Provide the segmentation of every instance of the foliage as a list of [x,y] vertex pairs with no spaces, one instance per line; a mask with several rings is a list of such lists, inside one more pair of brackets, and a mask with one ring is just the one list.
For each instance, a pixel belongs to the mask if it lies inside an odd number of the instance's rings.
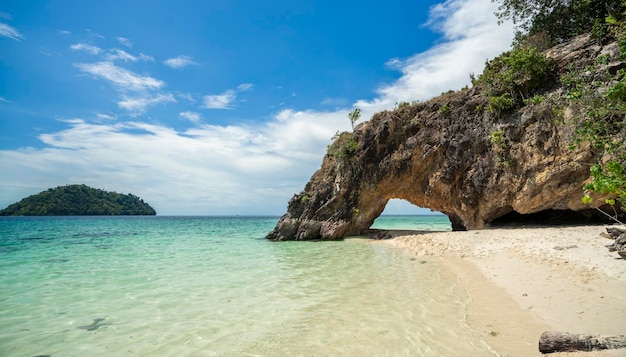
[[155,210],[141,199],[131,194],[126,195],[92,188],[85,185],[68,185],[49,189],[38,194],[27,197],[16,203],[10,205],[0,212],[0,216],[55,216],[78,215],[156,215]]
[[499,114],[513,108],[543,85],[550,76],[551,60],[539,52],[533,46],[515,49],[487,62],[484,71],[477,79],[473,78],[473,84],[482,86],[490,101],[488,111],[495,114]]
[[348,158],[352,156],[356,153],[358,146],[358,142],[354,138],[351,133],[346,132],[342,133],[337,132],[333,138],[334,139],[333,143],[328,146],[328,154],[335,157],[339,158],[344,159]]
[[493,96],[489,97],[489,105],[487,111],[493,114],[498,115],[509,110],[514,108],[516,104],[514,99],[507,93],[497,96]]
[[445,104],[438,109],[438,113],[443,114],[451,111],[451,107],[449,105]]
[[395,107],[397,109],[401,109],[409,106],[410,104],[409,102],[403,101],[401,102],[396,102]]
[[502,130],[496,130],[491,133],[491,142],[496,145],[503,149],[507,147],[507,146],[505,142],[504,134]]
[[[626,71],[621,70],[615,78],[613,84],[608,90],[599,88],[598,83],[594,82],[594,74],[597,68],[578,69],[570,68],[569,72],[561,77],[561,82],[567,90],[565,97],[579,114],[574,117],[574,123],[577,127],[574,134],[574,144],[589,142],[593,150],[600,150],[610,155],[611,159],[602,165],[594,165],[591,170],[591,183],[583,187],[588,192],[593,191],[605,194],[614,194],[624,207],[626,186],[625,175],[626,149],[624,145],[624,130],[626,107]],[[560,43],[580,34],[591,32],[593,37],[601,40],[617,38],[621,53],[621,59],[626,59],[626,0],[491,0],[500,4],[496,14],[501,21],[510,19],[519,27],[515,42],[519,45],[516,49],[522,48],[534,35],[544,43],[543,37],[547,36],[548,42]],[[504,91],[498,88],[515,88],[515,81],[511,84],[509,77],[499,68],[504,66],[497,62],[493,62],[495,76],[499,81],[480,79],[492,91],[490,101],[492,111],[499,111],[507,107],[505,98],[491,99],[503,95]],[[608,64],[611,60],[607,54],[596,59],[595,66]],[[555,114],[563,118],[563,109],[555,107]],[[592,198],[587,194],[582,201],[590,204]],[[518,99],[515,92],[510,92],[511,98]],[[607,203],[613,205],[616,201],[609,199]],[[524,101],[534,103],[535,99]]]
[[[574,117],[574,123],[577,127],[574,133],[573,144],[579,144],[583,142],[589,142],[595,150],[605,150],[617,156],[624,155],[624,138],[618,135],[624,128],[624,121],[626,110],[626,84],[623,73],[618,75],[622,77],[603,94],[598,89],[593,74],[599,69],[592,66],[591,68],[578,69],[570,68],[568,72],[561,77],[561,81],[566,91],[565,96],[572,106],[580,108],[578,115]],[[605,62],[605,59],[596,60],[596,66]]]
[[613,194],[618,199],[606,199],[605,203],[613,206],[619,202],[621,211],[626,211],[626,166],[614,161],[609,161],[603,166],[598,164],[591,167],[590,174],[592,181],[583,186],[586,195],[582,198],[582,202],[588,204],[592,202],[592,199],[589,194],[590,191],[606,194]]
[[524,100],[524,104],[529,105],[538,105],[545,101],[546,99],[547,98],[543,95],[538,94],[530,98],[528,98]]
[[[618,205],[622,210],[626,210],[626,152],[624,127],[626,123],[626,71],[621,70],[613,78],[612,85],[606,90],[599,90],[598,85],[594,80],[594,73],[598,73],[601,66],[610,62],[610,58],[606,56],[599,56],[591,67],[580,69],[571,68],[560,80],[567,90],[566,97],[572,106],[580,108],[579,114],[573,118],[577,127],[574,133],[574,144],[588,142],[594,150],[603,151],[611,156],[600,164],[593,165],[590,170],[591,182],[583,186],[585,194],[581,201],[585,203],[592,203],[590,193],[595,192],[615,197],[607,199],[605,203],[611,206]],[[626,47],[626,32],[623,32],[618,40],[623,60]],[[624,29],[624,18],[619,22],[612,22],[611,27]],[[619,222],[616,215],[610,217]],[[615,19],[606,19],[612,21]]]
[[491,141],[495,146],[498,153],[497,162],[501,165],[507,168],[513,167],[515,163],[515,160],[509,156],[507,152],[508,146],[506,143],[506,139],[503,130],[496,130],[491,133]]
[[518,26],[518,30],[525,36],[541,33],[546,33],[553,43],[561,43],[568,39],[584,33],[593,32],[597,36],[604,36],[608,33],[605,19],[610,18],[621,22],[626,5],[623,0],[491,0],[500,4],[496,13],[500,21],[511,19]]
[[348,113],[348,116],[350,120],[352,126],[352,130],[354,131],[355,125],[355,123],[359,120],[361,115],[361,111],[359,108],[355,108],[354,110]]

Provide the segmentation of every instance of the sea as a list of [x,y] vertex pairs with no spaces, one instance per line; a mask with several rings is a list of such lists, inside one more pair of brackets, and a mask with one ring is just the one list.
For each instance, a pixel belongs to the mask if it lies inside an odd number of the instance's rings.
[[[402,356],[491,356],[498,355],[466,323],[467,308],[470,298],[460,282],[437,258],[413,256],[401,249],[362,237],[354,237],[334,242],[271,242],[264,236],[275,227],[279,217],[233,217],[99,216],[95,217],[0,217],[0,356]],[[371,228],[429,231],[450,231],[450,223],[446,216],[380,216]]]

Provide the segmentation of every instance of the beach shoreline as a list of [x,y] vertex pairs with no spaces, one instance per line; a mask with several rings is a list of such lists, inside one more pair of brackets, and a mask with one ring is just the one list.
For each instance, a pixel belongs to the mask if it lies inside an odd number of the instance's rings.
[[[610,253],[605,246],[612,241],[600,236],[607,226],[591,225],[586,226],[532,227],[505,227],[463,232],[424,232],[390,231],[391,239],[380,241],[409,251],[416,256],[438,257],[456,276],[471,298],[468,308],[467,324],[479,334],[500,356],[541,356],[537,346],[540,335],[545,331],[559,331],[580,334],[607,335],[624,335],[626,330],[626,262],[615,253]],[[626,356],[626,349],[604,351],[559,353],[558,356]]]

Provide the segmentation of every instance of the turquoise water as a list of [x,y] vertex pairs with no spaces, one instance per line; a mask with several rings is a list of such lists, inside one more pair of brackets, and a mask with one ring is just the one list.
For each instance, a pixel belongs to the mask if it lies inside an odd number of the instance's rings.
[[384,215],[378,217],[370,228],[378,228],[402,230],[431,231],[451,231],[451,224],[447,216],[443,215],[425,215],[415,216],[393,215]]
[[[389,245],[362,239],[350,239],[340,242],[270,242],[263,238],[276,224],[278,217],[9,217],[0,219],[0,356],[282,356],[377,355],[400,356],[492,356],[490,350],[465,323],[467,294],[437,260],[417,259]],[[389,229],[423,220],[428,221],[424,227],[447,227],[428,218],[390,217]],[[385,226],[384,218],[375,224]]]

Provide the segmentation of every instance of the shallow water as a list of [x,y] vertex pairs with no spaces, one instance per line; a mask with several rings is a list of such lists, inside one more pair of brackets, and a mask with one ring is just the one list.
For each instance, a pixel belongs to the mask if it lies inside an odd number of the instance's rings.
[[263,236],[276,225],[277,217],[105,217],[37,218],[13,217],[0,220],[0,356],[154,356],[280,356],[287,355],[492,356],[489,348],[464,323],[468,295],[436,259],[416,259],[397,249],[362,239],[348,239],[342,242],[268,242]]

